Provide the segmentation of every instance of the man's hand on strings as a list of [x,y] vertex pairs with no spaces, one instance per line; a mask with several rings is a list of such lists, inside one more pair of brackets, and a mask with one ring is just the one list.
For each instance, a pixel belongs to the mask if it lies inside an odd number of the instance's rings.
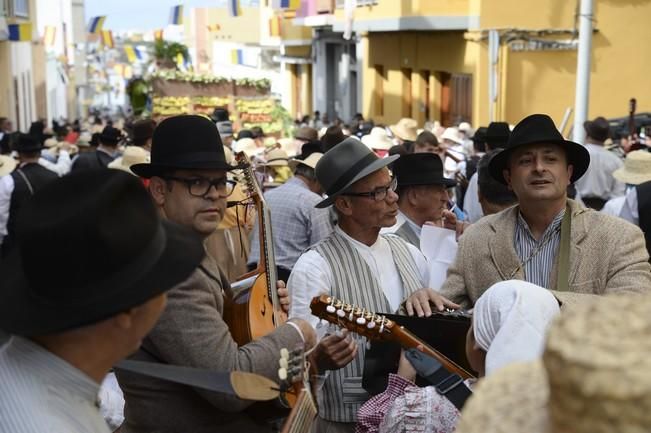
[[405,307],[409,316],[428,317],[432,315],[432,309],[430,303],[439,311],[442,311],[446,308],[459,309],[460,305],[454,303],[430,288],[424,288],[414,292],[405,302]]

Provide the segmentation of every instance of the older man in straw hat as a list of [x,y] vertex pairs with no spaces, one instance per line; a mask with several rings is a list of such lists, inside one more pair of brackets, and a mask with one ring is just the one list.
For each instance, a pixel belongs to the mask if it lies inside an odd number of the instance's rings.
[[[223,318],[225,296],[232,294],[213,258],[207,255],[189,279],[171,290],[167,308],[156,326],[144,341],[134,359],[211,369],[216,371],[239,370],[261,374],[271,378],[277,378],[279,350],[284,347],[293,348],[305,340],[309,347],[314,337],[313,328],[303,320],[297,319],[280,326],[268,335],[238,348]],[[149,189],[151,197],[164,218],[190,228],[204,239],[213,233],[224,214],[227,198],[233,190],[234,183],[227,178],[227,173],[236,168],[226,162],[224,148],[215,125],[205,116],[183,115],[168,118],[159,124],[154,132],[150,164],[135,164],[130,169],[140,176],[151,179]],[[123,433],[165,431],[186,431],[196,433],[220,431],[267,432],[271,428],[243,412],[252,402],[141,376],[120,372],[117,376],[125,395],[125,423],[122,428]],[[284,295],[281,303],[289,300]]]
[[[282,185],[265,193],[265,200],[271,212],[271,222],[274,241],[276,265],[279,279],[287,281],[292,269],[299,257],[305,250],[328,236],[333,230],[329,212],[325,209],[314,208],[316,204],[323,200],[322,190],[314,171],[317,163],[324,154],[314,153],[304,160],[293,159],[288,165],[294,170],[294,176]],[[258,226],[256,223],[251,239],[251,249],[248,263],[251,268],[255,268],[260,257],[260,247]]]
[[[550,290],[563,302],[579,302],[586,296],[651,290],[651,271],[642,233],[636,226],[626,222],[583,207],[567,197],[567,186],[581,177],[589,165],[589,155],[584,146],[564,139],[548,115],[534,114],[522,120],[514,129],[504,150],[493,157],[489,164],[490,173],[497,180],[509,186],[518,198],[519,205],[483,219],[469,227],[459,241],[459,251],[440,292],[454,301],[469,306],[491,285],[504,280],[524,280]],[[426,295],[421,292],[415,296],[422,296],[423,308],[428,308]]]
[[[651,153],[645,150],[637,150],[627,154],[623,166],[616,170],[612,173],[613,177],[627,186],[627,193],[630,193],[630,200],[632,204],[637,204],[637,192],[631,192],[635,190],[635,186],[651,181]],[[609,215],[619,216],[627,203],[627,194],[609,199],[600,211]],[[637,206],[628,208],[628,212],[622,217],[627,220],[636,224],[638,220],[633,217],[632,213]]]
[[542,361],[510,365],[481,381],[464,408],[456,431],[460,433],[612,433],[631,433],[651,431],[651,384],[648,373],[651,363],[651,343],[647,337],[651,331],[651,320],[648,312],[651,307],[651,296],[631,294],[625,296],[594,299],[563,314],[551,325]]
[[99,170],[74,174],[52,182],[38,191],[24,207],[19,225],[20,236],[17,248],[0,267],[0,327],[14,335],[0,351],[0,414],[0,432],[62,432],[79,433],[110,432],[96,405],[100,383],[113,365],[137,349],[164,309],[166,301],[165,292],[189,276],[205,255],[199,237],[188,230],[174,224],[162,222],[142,185],[135,177],[117,171]]
[[[316,177],[329,197],[316,205],[320,208],[333,206],[340,222],[332,234],[301,256],[294,267],[287,286],[293,299],[289,317],[302,317],[316,325],[320,321],[310,313],[309,304],[314,296],[325,294],[356,303],[370,311],[397,311],[406,296],[424,286],[428,279],[426,261],[418,249],[395,235],[379,235],[381,228],[395,225],[398,212],[396,179],[392,179],[387,166],[397,159],[397,155],[380,159],[356,138],[348,138],[324,155],[316,166]],[[316,347],[314,358],[320,371],[331,370],[323,388],[323,401],[317,421],[317,432],[352,432],[355,427],[357,410],[370,397],[361,386],[365,344],[361,337],[352,338],[345,331],[323,337]],[[433,293],[432,298],[438,308],[456,305]]]
[[628,184],[637,186],[629,189],[620,213],[621,217],[637,225],[641,228],[645,235],[647,250],[651,252],[651,179],[649,179],[651,166],[651,154],[645,151],[635,151],[627,154],[626,164],[624,170],[615,172],[614,175],[620,178]]

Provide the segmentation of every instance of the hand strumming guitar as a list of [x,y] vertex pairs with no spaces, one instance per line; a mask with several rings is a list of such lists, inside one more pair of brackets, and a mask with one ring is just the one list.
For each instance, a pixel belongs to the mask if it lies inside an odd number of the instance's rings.
[[442,311],[446,308],[459,309],[460,305],[454,303],[430,288],[425,288],[415,291],[405,302],[405,307],[409,316],[417,315],[419,317],[428,317],[432,315],[432,309],[429,303],[432,303],[438,311]]
[[353,360],[357,354],[357,342],[349,335],[348,331],[344,329],[334,334],[328,335],[321,339],[315,348],[311,355],[311,361],[318,369],[320,373],[326,370],[336,370],[345,366]]

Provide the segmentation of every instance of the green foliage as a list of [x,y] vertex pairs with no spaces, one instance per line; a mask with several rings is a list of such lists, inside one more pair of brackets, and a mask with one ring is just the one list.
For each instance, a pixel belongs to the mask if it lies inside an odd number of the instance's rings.
[[189,59],[189,54],[187,46],[181,43],[175,42],[170,42],[163,40],[156,40],[154,47],[154,57],[160,62],[167,65],[176,65],[176,59],[178,54],[182,54],[185,59]]
[[235,80],[236,85],[240,86],[253,87],[257,88],[260,90],[266,90],[270,89],[271,83],[269,79],[260,79],[242,78]]

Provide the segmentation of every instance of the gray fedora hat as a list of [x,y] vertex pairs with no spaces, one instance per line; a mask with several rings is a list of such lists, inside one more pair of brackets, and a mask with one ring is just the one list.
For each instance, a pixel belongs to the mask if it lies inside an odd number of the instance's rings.
[[381,159],[369,148],[356,138],[349,137],[328,151],[318,162],[315,169],[316,178],[329,196],[314,207],[322,208],[332,205],[336,197],[348,189],[353,183],[382,168],[387,166],[397,159],[400,155],[394,155]]

